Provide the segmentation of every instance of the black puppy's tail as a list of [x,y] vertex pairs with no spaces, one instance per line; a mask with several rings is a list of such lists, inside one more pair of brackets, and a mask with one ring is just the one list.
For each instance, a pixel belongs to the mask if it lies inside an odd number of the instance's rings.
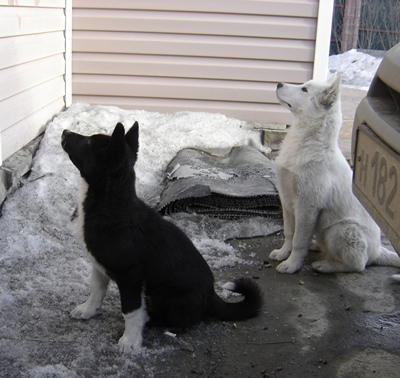
[[259,314],[263,304],[262,292],[259,286],[255,282],[248,278],[240,278],[222,285],[224,289],[241,294],[246,298],[239,302],[226,302],[215,293],[213,300],[212,313],[219,319],[225,321],[243,320],[255,317]]

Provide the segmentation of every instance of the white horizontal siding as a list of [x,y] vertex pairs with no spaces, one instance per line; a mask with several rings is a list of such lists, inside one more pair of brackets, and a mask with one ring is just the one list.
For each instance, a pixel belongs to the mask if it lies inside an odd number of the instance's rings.
[[24,64],[19,64],[6,69],[0,70],[0,83],[3,83],[0,87],[0,101],[1,101],[24,92],[28,88],[32,88],[52,79],[63,76],[65,68],[65,61],[62,54],[58,54],[52,56],[31,61]]
[[3,115],[1,129],[2,132],[12,125],[25,118],[46,106],[49,103],[53,102],[55,99],[62,98],[64,94],[64,81],[62,77],[56,77],[55,79],[49,80],[19,93],[0,102],[0,113]]
[[41,133],[44,129],[46,123],[56,114],[64,108],[65,83],[64,79],[65,69],[65,39],[64,35],[65,27],[65,0],[41,0],[40,2],[32,0],[0,1],[0,12],[2,16],[2,21],[0,25],[0,80],[2,84],[0,88],[1,144],[0,163]]
[[0,0],[0,6],[4,6],[25,7],[30,7],[51,8],[64,8],[65,4],[65,0]]
[[35,35],[27,35],[15,37],[0,38],[0,51],[2,54],[0,61],[0,69],[11,67],[19,64],[23,64],[34,60],[52,56],[56,54],[63,54],[65,50],[64,32],[60,31]]
[[238,118],[265,123],[288,123],[292,117],[278,106],[275,94],[276,83],[280,81],[302,82],[312,77],[318,8],[318,0],[264,1],[221,0],[194,2],[178,0],[166,1],[90,0],[75,0],[73,4],[73,79],[72,88],[74,101],[87,101],[94,104],[115,105],[125,108],[136,108],[159,111],[197,110],[221,112]]
[[[6,140],[3,146],[3,151],[5,156],[10,156],[32,140],[45,130],[45,125],[57,114],[64,108],[64,99],[61,97],[39,109],[25,118],[9,127],[4,131],[2,133],[2,140]],[[21,136],[21,130],[24,130],[24,134]]]
[[60,25],[64,25],[65,20],[64,13],[64,9],[52,8],[22,7],[4,7],[1,11],[2,21],[0,24],[0,36],[5,37],[23,35],[29,35],[41,33],[51,32],[55,30],[59,30]]

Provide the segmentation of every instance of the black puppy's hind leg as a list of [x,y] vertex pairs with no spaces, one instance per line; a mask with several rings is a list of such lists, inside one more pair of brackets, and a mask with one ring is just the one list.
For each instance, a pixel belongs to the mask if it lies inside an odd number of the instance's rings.
[[133,353],[138,352],[141,348],[143,338],[142,334],[144,326],[148,320],[144,295],[143,281],[139,282],[138,283],[137,276],[136,279],[128,280],[116,280],[120,292],[122,311],[125,322],[125,330],[123,335],[120,339],[118,344],[121,352],[124,353]]
[[76,307],[71,313],[71,317],[78,319],[89,319],[96,315],[102,306],[103,300],[107,290],[110,278],[104,274],[99,268],[94,265],[93,264],[91,276],[90,290],[90,294],[86,302]]

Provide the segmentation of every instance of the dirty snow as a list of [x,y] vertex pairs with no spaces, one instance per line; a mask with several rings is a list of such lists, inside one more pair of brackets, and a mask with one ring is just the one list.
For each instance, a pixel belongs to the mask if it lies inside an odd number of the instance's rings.
[[[95,329],[86,323],[71,320],[67,314],[87,296],[90,266],[71,234],[68,225],[70,216],[74,210],[79,177],[77,171],[60,147],[60,138],[63,128],[86,134],[101,132],[109,133],[118,121],[129,127],[136,119],[140,125],[140,151],[136,167],[138,193],[150,206],[156,206],[162,187],[164,169],[176,152],[185,147],[210,148],[226,148],[250,142],[261,149],[258,132],[254,131],[251,124],[218,114],[187,112],[168,114],[140,111],[126,111],[115,107],[93,106],[77,102],[49,123],[39,150],[34,160],[31,175],[26,179],[22,188],[8,198],[4,204],[0,224],[0,376],[10,375],[11,367],[17,376],[43,377],[59,377],[90,376],[90,366],[96,366],[110,376],[117,376],[122,365],[127,373],[137,367],[135,360],[125,360],[118,354],[116,346],[117,334],[124,328],[119,312],[118,293],[115,286],[111,286],[105,302],[105,314],[94,321],[105,330],[99,335],[93,336]],[[173,220],[186,231],[214,270],[241,264],[252,264],[252,256],[244,256],[223,241],[239,235],[245,236],[264,235],[281,229],[279,222],[259,219],[232,222],[191,216],[184,214]],[[344,84],[363,89],[368,87],[380,60],[352,51],[343,55],[330,57],[330,70],[342,73]],[[153,365],[146,357],[156,358],[169,350],[165,344],[151,344],[151,349],[145,348],[140,367],[146,376],[154,376]],[[99,341],[91,345],[93,337]],[[212,325],[208,332],[213,333]]]

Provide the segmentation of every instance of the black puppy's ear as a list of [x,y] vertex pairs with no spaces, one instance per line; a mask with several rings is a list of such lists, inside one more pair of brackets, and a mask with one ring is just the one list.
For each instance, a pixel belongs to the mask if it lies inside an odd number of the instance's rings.
[[139,125],[137,121],[134,124],[126,134],[125,137],[126,142],[134,154],[137,155],[139,146]]
[[107,155],[110,157],[115,158],[119,158],[124,155],[125,147],[125,140],[124,136],[125,132],[124,126],[120,123],[118,123],[115,127],[115,128],[111,136],[111,139],[107,149]]

